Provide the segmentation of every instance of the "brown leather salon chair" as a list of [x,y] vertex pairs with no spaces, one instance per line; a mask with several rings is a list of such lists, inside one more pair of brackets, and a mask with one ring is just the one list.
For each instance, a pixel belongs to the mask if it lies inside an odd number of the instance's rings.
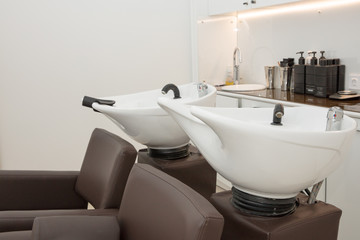
[[147,164],[135,164],[130,174],[123,197],[118,216],[72,216],[40,217],[35,219],[32,231],[25,231],[0,233],[0,239],[15,240],[49,240],[53,239],[72,240],[98,240],[102,239],[113,240],[220,240],[224,222],[223,218],[219,213],[205,198],[183,183],[161,171]]
[[[34,218],[40,216],[75,215],[109,215],[116,216],[123,194],[128,176],[135,161],[137,153],[134,147],[129,143],[118,136],[102,129],[95,129],[92,133],[80,171],[0,171],[0,232],[24,230],[28,230],[32,229]],[[87,209],[89,203],[96,209]]]

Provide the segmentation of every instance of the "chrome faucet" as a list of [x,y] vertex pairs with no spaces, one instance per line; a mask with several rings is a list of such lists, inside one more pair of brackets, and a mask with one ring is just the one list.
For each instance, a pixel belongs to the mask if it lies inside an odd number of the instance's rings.
[[233,76],[234,84],[239,84],[240,82],[239,65],[242,61],[242,55],[239,48],[237,46],[234,50],[233,57]]
[[199,82],[201,83],[197,83],[197,89],[199,98],[200,97],[206,96],[208,93],[208,87],[206,83],[204,82]]
[[342,109],[340,107],[334,106],[336,107],[331,107],[328,111],[327,116],[327,120],[326,131],[338,131],[341,129],[341,125],[344,114]]

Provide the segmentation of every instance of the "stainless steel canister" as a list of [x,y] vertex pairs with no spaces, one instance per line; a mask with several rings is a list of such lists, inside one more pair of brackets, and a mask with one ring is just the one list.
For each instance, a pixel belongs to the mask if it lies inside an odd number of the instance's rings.
[[290,81],[289,77],[291,78],[291,74],[290,77],[289,74],[290,67],[279,67],[279,72],[281,85],[281,89],[282,91],[286,91],[290,89]]
[[266,85],[268,89],[273,89],[274,87],[274,82],[275,76],[274,78],[275,70],[275,66],[265,66],[265,71]]

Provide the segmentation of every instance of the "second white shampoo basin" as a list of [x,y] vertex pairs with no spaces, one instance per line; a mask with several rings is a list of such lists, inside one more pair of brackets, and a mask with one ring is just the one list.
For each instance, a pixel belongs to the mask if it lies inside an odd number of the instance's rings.
[[[170,149],[180,147],[186,145],[190,140],[186,133],[179,126],[157,103],[157,99],[161,96],[170,99],[174,99],[174,92],[170,91],[165,95],[161,94],[161,89],[146,91],[137,93],[124,95],[105,97],[100,99],[107,100],[112,100],[116,102],[111,106],[95,102],[91,104],[92,108],[108,117],[129,136],[139,143],[143,144],[152,149]],[[207,94],[203,96],[199,96],[198,85],[193,83],[177,86],[180,92],[181,98],[173,100],[179,103],[203,106],[215,106],[216,94],[216,88],[208,84]]]
[[282,199],[296,196],[298,192],[307,188],[324,179],[340,165],[351,142],[352,137],[356,130],[356,121],[344,115],[341,131],[325,131],[327,120],[327,109],[314,107],[293,107],[285,108],[285,113],[282,119],[283,126],[271,125],[273,117],[273,108],[214,108],[182,106],[171,100],[162,98],[158,102],[183,128],[213,168],[232,183],[234,187],[244,192],[262,197]]

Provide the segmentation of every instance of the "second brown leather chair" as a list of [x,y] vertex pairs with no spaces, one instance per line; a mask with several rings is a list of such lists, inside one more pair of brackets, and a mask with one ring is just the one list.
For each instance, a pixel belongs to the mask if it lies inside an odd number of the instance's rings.
[[0,239],[15,240],[49,240],[53,239],[72,240],[98,240],[102,239],[111,240],[220,240],[224,222],[223,218],[219,213],[206,199],[189,187],[178,180],[157,169],[145,164],[135,164],[129,176],[119,213],[117,218],[108,216],[74,216],[40,217],[35,219],[34,225],[32,231],[27,231],[0,233]]
[[[10,231],[27,230],[31,229],[35,218],[39,216],[74,215],[116,215],[122,198],[123,193],[129,173],[135,161],[137,153],[134,147],[129,143],[118,136],[102,129],[95,129],[92,134],[90,139],[80,172],[76,171],[0,171],[0,232]],[[96,209],[94,210],[87,210],[88,202]]]

